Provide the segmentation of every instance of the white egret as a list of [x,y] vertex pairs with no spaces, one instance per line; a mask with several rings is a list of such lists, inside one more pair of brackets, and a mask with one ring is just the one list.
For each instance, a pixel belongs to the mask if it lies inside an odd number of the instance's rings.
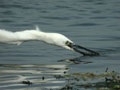
[[[95,55],[99,55],[100,54],[96,52],[83,47],[78,45],[74,45],[76,44],[72,42],[74,41],[72,41],[65,36],[61,34],[57,33],[50,33],[41,31],[37,26],[36,29],[37,30],[28,30],[13,32],[1,29],[0,30],[0,43],[15,44],[19,45],[26,41],[31,41],[33,40],[42,41],[46,43],[59,46],[69,50],[78,52],[84,55],[89,55],[89,56],[93,55],[91,56]],[[89,52],[92,52],[89,54],[84,52],[77,49],[83,49]]]

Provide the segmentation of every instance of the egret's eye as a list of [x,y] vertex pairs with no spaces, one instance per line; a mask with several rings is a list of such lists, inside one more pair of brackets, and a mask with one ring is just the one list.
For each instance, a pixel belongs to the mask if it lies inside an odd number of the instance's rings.
[[68,41],[66,41],[65,44],[70,47],[71,47],[72,43]]
[[69,45],[69,41],[67,41],[64,43],[68,46]]

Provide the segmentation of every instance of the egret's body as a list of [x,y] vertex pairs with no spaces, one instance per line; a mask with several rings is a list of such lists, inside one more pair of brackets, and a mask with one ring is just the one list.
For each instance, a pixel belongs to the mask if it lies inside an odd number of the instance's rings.
[[24,42],[27,41],[37,40],[35,41],[39,40],[37,41],[42,41],[47,43],[59,46],[64,47],[64,48],[72,50],[72,49],[65,45],[66,41],[68,41],[72,43],[73,43],[72,41],[63,35],[58,33],[49,33],[40,31],[39,28],[36,28],[36,30],[28,30],[16,32],[12,32],[4,30],[0,30],[0,43],[15,44],[19,45]]
[[36,30],[27,30],[15,32],[8,31],[4,30],[0,30],[0,43],[15,44],[19,45],[24,42],[27,41],[33,41],[33,40],[46,42],[46,43],[59,46],[65,48],[69,50],[76,51],[84,55],[89,55],[91,54],[87,54],[83,52],[78,50],[77,48],[79,48],[83,49],[92,53],[93,54],[91,55],[96,54],[94,55],[99,54],[93,51],[80,46],[76,45],[69,39],[65,36],[61,34],[57,33],[50,33],[44,32],[38,29],[40,28],[36,27]]

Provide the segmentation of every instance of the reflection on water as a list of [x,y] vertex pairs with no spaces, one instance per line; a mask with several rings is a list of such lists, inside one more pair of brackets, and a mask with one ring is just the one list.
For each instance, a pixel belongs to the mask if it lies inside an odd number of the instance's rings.
[[63,62],[67,64],[48,65],[26,65],[22,64],[24,65],[16,64],[0,64],[0,89],[2,90],[6,89],[4,90],[11,89],[17,89],[24,88],[22,89],[26,90],[25,87],[36,88],[36,87],[42,90],[49,88],[48,89],[48,90],[51,89],[59,89],[63,87],[66,82],[65,77],[64,79],[60,79],[58,78],[63,78],[64,74],[65,76],[69,70],[70,70],[69,65],[74,64],[87,64],[92,62],[83,61],[79,60],[81,58],[74,58],[72,59],[58,60],[58,62]]
[[82,59],[87,57],[91,57],[89,56],[80,56],[82,57],[78,57],[70,59],[58,60],[58,62],[65,62],[71,64],[84,64],[93,63],[90,61],[83,61]]
[[[22,87],[23,88],[27,87],[28,85],[22,82],[30,81],[32,85],[30,86],[32,87],[36,87],[36,86],[40,88],[40,89],[44,88],[42,89],[49,88],[61,88],[59,87],[65,83],[65,81],[61,80],[63,81],[58,80],[53,76],[58,75],[62,75],[69,70],[67,66],[68,65],[23,65],[7,64],[1,64],[0,67],[0,88],[1,90],[8,89],[15,89],[19,88],[18,89]],[[47,83],[47,88],[46,86]]]

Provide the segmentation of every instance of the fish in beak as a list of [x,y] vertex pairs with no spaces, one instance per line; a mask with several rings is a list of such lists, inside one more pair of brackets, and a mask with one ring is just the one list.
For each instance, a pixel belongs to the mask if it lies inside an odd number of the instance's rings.
[[79,45],[77,45],[68,41],[67,40],[66,45],[72,49],[76,52],[80,53],[84,56],[99,56],[100,54],[98,52],[91,50]]

